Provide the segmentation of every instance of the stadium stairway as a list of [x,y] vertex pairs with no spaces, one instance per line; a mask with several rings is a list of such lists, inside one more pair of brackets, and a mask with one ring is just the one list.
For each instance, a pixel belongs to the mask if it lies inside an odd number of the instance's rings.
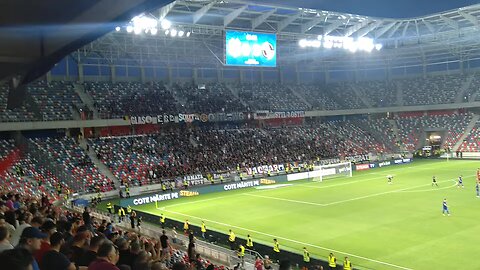
[[245,108],[248,108],[249,107],[247,103],[239,96],[237,91],[235,91],[235,90],[231,85],[227,84],[226,83],[226,88],[231,92],[233,96],[237,98],[242,104]]
[[397,140],[398,142],[399,136],[399,131],[398,126],[395,120],[391,119],[388,120],[392,128],[394,134],[394,138],[398,139]]
[[472,130],[475,126],[478,120],[479,122],[480,118],[480,115],[476,115],[475,113],[472,118],[465,131],[455,144],[452,150],[453,152],[458,151],[462,143],[468,136]]
[[[470,74],[462,84],[459,90],[455,99],[455,103],[460,103],[465,102],[464,99],[465,93],[470,87],[473,81],[475,75],[474,74]],[[474,101],[473,99],[472,101]]]
[[[397,91],[396,92],[396,105],[399,106],[403,106],[404,101],[403,100],[403,91],[401,86],[400,88],[399,82],[393,82],[395,86]],[[398,129],[396,130],[398,131]],[[398,134],[398,132],[396,133]]]
[[74,91],[77,93],[81,100],[83,104],[87,106],[93,113],[94,120],[99,118],[97,109],[96,109],[94,105],[94,101],[92,97],[86,92],[84,87],[82,84],[76,83],[74,85]]
[[357,98],[361,100],[362,102],[366,107],[367,108],[371,108],[373,107],[371,103],[366,96],[367,95],[362,94],[355,86],[356,85],[350,85],[349,83],[349,86],[353,91],[356,94]]
[[307,101],[306,98],[297,91],[296,90],[293,86],[288,86],[288,87],[291,91],[296,97],[310,108],[313,108],[312,104]]
[[98,168],[99,172],[111,180],[115,185],[115,187],[120,187],[120,182],[113,174],[106,165],[101,162],[97,157],[94,150],[93,151],[93,147],[90,147],[89,151],[87,151],[87,142],[85,138],[83,138],[79,140],[79,144],[81,148],[85,151],[90,158],[94,165]]

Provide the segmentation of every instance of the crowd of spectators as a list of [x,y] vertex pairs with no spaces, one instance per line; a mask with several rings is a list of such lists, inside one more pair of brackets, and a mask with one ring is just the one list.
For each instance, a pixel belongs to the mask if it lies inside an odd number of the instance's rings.
[[9,90],[8,86],[5,84],[0,84],[0,122],[20,122],[33,121],[38,120],[35,115],[32,111],[28,106],[30,104],[25,104],[17,108],[13,109],[7,109],[7,102]]
[[144,236],[138,231],[122,229],[109,219],[96,219],[88,207],[81,213],[55,206],[44,197],[37,194],[22,195],[11,192],[4,192],[0,190],[0,260],[2,269],[17,270],[31,269],[36,270],[117,270],[121,269],[138,270],[181,270],[192,269],[199,270],[206,269],[211,270],[224,269],[223,266],[216,266],[209,261],[196,254],[189,257],[187,253],[181,250],[164,234],[157,237],[150,237]]
[[216,113],[243,112],[247,110],[239,99],[233,95],[233,93],[229,90],[225,84],[218,83],[195,85],[191,84],[176,84],[172,86],[178,98],[182,100],[185,105],[182,108],[180,112],[185,113]]
[[469,76],[471,76],[471,82],[464,94],[464,102],[473,101],[480,101],[480,73],[476,73]]
[[365,130],[348,122],[329,122],[300,126],[296,126],[284,128],[246,129],[223,129],[175,128],[164,130],[159,134],[91,139],[89,143],[100,159],[121,182],[136,185],[143,185],[166,179],[172,180],[178,177],[200,174],[205,175],[223,171],[234,171],[238,167],[242,169],[268,164],[303,163],[332,157],[356,155],[374,152],[383,152],[387,150],[384,143],[378,141]]
[[299,85],[291,86],[308,101],[312,107],[309,109],[316,110],[336,110],[340,109],[340,105],[332,98],[326,90],[326,86],[316,85],[310,85],[303,84]]
[[137,82],[121,82],[117,83],[99,82],[89,82],[84,84],[85,91],[91,95],[95,103],[94,105],[97,109],[101,118],[122,118],[126,116],[141,116],[163,114],[169,114],[178,113],[178,104],[171,92],[166,89],[165,85],[161,82],[153,82],[144,84]]

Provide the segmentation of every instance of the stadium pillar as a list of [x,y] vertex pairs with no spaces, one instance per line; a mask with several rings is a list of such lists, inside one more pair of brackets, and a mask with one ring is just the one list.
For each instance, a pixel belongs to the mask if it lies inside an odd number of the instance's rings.
[[240,70],[240,83],[244,83],[245,77],[245,71],[244,70]]
[[193,80],[196,85],[198,82],[198,68],[193,68]]
[[168,68],[167,66],[168,75],[167,79],[169,83],[172,83],[172,68],[170,65]]
[[52,76],[51,71],[49,71],[47,72],[45,78],[46,76],[46,80],[49,84],[52,80]]
[[143,66],[141,67],[140,68],[141,82],[144,83],[146,82],[145,72],[145,68]]
[[78,78],[79,82],[84,82],[84,77],[83,64],[78,64]]
[[113,65],[110,66],[111,76],[111,80],[113,84],[116,80],[116,67]]
[[222,73],[222,69],[219,67],[217,67],[217,81],[222,82],[223,82]]

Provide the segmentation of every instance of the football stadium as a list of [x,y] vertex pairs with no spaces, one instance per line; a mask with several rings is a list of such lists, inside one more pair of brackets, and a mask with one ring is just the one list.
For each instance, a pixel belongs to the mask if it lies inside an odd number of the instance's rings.
[[28,0],[0,4],[0,227],[0,268],[11,270],[125,270],[303,270],[344,269],[381,270],[480,269],[480,263],[476,262],[480,212],[480,3],[476,1],[369,1],[243,0],[97,0],[40,2]]

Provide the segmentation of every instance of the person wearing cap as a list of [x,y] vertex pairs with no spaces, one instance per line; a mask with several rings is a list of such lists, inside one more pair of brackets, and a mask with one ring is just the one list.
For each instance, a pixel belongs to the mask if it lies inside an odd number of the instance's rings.
[[[16,248],[22,249],[26,249],[32,256],[32,258],[34,253],[40,250],[41,244],[41,239],[43,239],[47,237],[47,235],[41,232],[38,228],[34,227],[29,227],[24,229],[20,238],[18,246]],[[35,258],[33,258],[32,266],[32,270],[40,270],[39,266]]]
[[97,256],[97,260],[96,260],[89,265],[88,270],[119,270],[119,269],[116,265],[119,259],[119,252],[117,248],[111,243],[108,243],[108,242],[101,245],[98,250]]
[[40,264],[40,269],[45,270],[75,270],[76,267],[64,254],[60,253],[60,248],[65,242],[63,234],[59,232],[55,232],[50,236],[49,240],[51,248],[42,257]]
[[50,242],[50,238],[56,231],[56,225],[53,221],[49,220],[48,219],[40,228],[40,230],[47,235],[45,239],[42,239],[40,250],[39,250],[34,254],[35,258],[40,265],[43,256],[46,252],[50,250],[51,247]]

